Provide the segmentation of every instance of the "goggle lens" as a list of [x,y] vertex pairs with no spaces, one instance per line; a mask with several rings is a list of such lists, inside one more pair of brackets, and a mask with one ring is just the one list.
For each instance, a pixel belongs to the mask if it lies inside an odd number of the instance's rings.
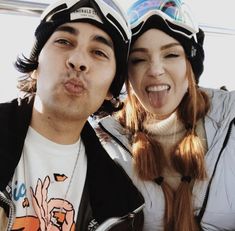
[[[167,20],[174,24],[182,27],[187,30],[191,32],[191,36],[192,35],[198,32],[198,27],[195,23],[195,21],[192,17],[192,14],[187,6],[179,0],[180,1],[174,0],[140,0],[135,3],[132,6],[128,11],[128,14],[131,25],[132,28],[145,21],[151,16],[155,14],[161,16],[164,20],[168,19]],[[189,36],[188,34],[185,36]]]

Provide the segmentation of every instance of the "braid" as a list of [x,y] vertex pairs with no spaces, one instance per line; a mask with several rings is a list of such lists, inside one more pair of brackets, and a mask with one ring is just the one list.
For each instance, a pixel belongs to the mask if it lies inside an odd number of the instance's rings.
[[195,130],[197,121],[205,116],[209,108],[209,103],[208,96],[196,86],[190,63],[187,60],[187,74],[189,82],[189,88],[181,102],[177,111],[178,118],[182,121],[185,126],[187,132],[180,142],[176,145],[171,154],[171,162],[174,169],[182,175],[182,180],[178,188],[174,193],[170,186],[165,182],[162,176],[163,170],[167,163],[165,158],[164,151],[159,142],[149,136],[147,132],[142,127],[142,123],[148,116],[148,114],[141,105],[135,95],[131,94],[129,85],[127,82],[128,97],[121,112],[119,114],[119,119],[122,125],[126,127],[131,131],[132,137],[133,156],[135,163],[135,168],[138,175],[142,180],[151,180],[156,182],[163,190],[165,201],[164,230],[187,231],[198,231],[199,227],[194,217],[192,202],[192,184],[194,180],[202,180],[206,178],[206,173],[204,163],[204,150],[200,139]]
[[[178,114],[179,117],[182,121],[187,131],[186,136],[179,142],[171,156],[172,163],[176,171],[178,171],[182,176],[182,180],[176,192],[175,191],[174,216],[175,226],[174,230],[189,231],[195,231],[199,230],[198,224],[196,222],[193,211],[192,202],[192,192],[190,183],[191,179],[198,180],[204,180],[206,177],[206,173],[204,163],[204,150],[200,139],[197,135],[195,130],[197,121],[205,116],[209,108],[209,101],[207,95],[200,90],[195,84],[194,78],[192,72],[187,75],[189,79],[189,90],[184,97],[179,107]],[[190,67],[186,69],[191,70]]]

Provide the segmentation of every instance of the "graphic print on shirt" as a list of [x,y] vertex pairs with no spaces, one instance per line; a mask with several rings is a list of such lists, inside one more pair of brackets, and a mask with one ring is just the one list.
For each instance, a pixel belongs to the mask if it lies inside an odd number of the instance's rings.
[[[13,191],[13,196],[17,201],[20,197],[23,199],[22,206],[26,211],[26,215],[22,217],[17,217],[15,220],[12,231],[17,231],[21,230],[28,231],[44,231],[48,230],[53,231],[71,231],[75,230],[75,224],[74,219],[75,215],[75,211],[72,204],[64,198],[48,198],[48,194],[51,181],[49,176],[45,176],[44,180],[38,179],[37,183],[35,188],[30,187],[30,192],[26,195],[26,189],[25,184],[18,185],[16,181]],[[67,180],[67,176],[58,174],[54,174],[54,178],[55,182],[63,182]],[[28,215],[27,210],[31,205],[36,215]],[[31,198],[27,198],[28,195]]]

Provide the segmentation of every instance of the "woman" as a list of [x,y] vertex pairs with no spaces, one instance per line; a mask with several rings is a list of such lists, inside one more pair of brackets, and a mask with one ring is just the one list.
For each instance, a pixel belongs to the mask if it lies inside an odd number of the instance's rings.
[[[204,53],[203,48],[204,33],[195,23],[189,10],[185,4],[177,0],[139,0],[130,7],[129,14],[133,34],[129,60],[127,87],[128,95],[123,110],[116,116],[123,127],[110,117],[102,119],[99,124],[103,131],[98,132],[110,153],[112,149],[116,149],[112,156],[125,170],[142,193],[145,199],[145,231],[164,230],[169,231],[223,230],[235,230],[235,173],[234,169],[235,161],[235,92],[200,88],[198,84],[203,68]],[[109,139],[104,132],[115,139]],[[126,134],[125,138],[119,134]]]

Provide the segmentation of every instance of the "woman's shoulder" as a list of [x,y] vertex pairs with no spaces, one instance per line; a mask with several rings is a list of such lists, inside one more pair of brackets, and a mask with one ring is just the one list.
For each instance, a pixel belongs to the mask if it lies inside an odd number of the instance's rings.
[[227,116],[226,115],[234,116],[235,118],[235,91],[231,91],[220,89],[205,88],[201,88],[208,96],[210,100],[210,114],[214,114],[218,116],[223,116],[223,118]]
[[235,96],[235,90],[229,91],[230,90],[226,90],[223,88],[216,89],[214,88],[206,88],[200,87],[201,90],[205,92],[206,92],[210,99],[211,98],[213,100],[219,101],[223,101],[224,100],[234,102]]

